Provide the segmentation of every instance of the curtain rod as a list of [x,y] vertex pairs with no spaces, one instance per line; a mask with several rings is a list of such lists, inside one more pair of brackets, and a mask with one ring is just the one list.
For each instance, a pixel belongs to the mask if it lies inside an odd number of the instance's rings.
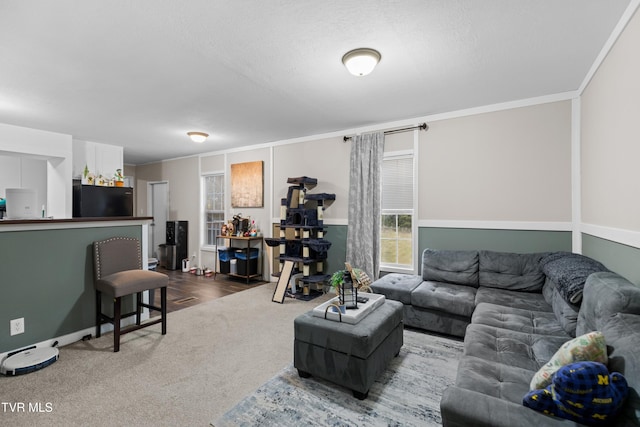
[[[404,128],[394,129],[382,132],[385,134],[385,135],[399,133],[413,130],[417,129],[421,130],[425,130],[425,131],[429,129],[429,127],[426,123],[422,123],[422,124],[415,126]],[[342,141],[346,142],[352,139],[354,137],[348,136],[344,136]]]

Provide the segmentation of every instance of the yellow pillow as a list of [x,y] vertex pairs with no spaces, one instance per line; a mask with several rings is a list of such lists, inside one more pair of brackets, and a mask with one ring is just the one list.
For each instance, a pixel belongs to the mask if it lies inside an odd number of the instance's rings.
[[607,352],[605,339],[601,332],[594,331],[575,338],[563,344],[552,357],[533,377],[530,384],[530,390],[542,389],[551,383],[553,375],[563,366],[572,363],[582,361],[592,361],[607,364]]

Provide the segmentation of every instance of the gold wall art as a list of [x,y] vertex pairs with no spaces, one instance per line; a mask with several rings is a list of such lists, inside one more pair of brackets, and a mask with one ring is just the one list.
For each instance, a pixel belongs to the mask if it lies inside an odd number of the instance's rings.
[[231,164],[231,204],[233,208],[258,208],[263,207],[263,161],[256,161],[236,164]]

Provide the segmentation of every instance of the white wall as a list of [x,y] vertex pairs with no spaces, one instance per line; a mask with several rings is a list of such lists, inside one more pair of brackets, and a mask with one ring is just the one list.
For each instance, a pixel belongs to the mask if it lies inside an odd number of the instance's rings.
[[274,156],[273,182],[274,182],[272,217],[277,220],[280,216],[280,199],[286,198],[289,185],[286,180],[290,177],[307,176],[318,179],[318,185],[310,192],[336,194],[336,200],[325,210],[324,221],[328,224],[342,223],[346,224],[348,215],[349,170],[351,142],[344,142],[342,137],[329,138],[291,144],[278,145],[273,148]]
[[[636,12],[583,93],[581,100],[581,132],[582,136],[581,157],[582,179],[582,221],[589,225],[633,232],[640,232],[640,130],[638,126],[640,115],[640,59],[638,53],[640,46],[640,13]],[[633,239],[637,245],[640,241],[639,236]]]
[[571,221],[571,101],[562,101],[437,121],[429,122],[430,130],[419,133],[419,214],[421,220],[558,222]]

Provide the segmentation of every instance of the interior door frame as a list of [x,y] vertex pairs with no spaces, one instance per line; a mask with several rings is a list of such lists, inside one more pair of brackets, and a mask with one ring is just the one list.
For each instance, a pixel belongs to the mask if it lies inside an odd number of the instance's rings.
[[169,216],[170,208],[169,210],[170,201],[169,180],[165,180],[161,181],[151,181],[147,182],[147,209],[148,215],[154,217],[151,227],[149,227],[149,250],[152,255],[154,250],[157,245],[153,237],[155,219],[153,205],[154,189],[154,185],[162,184],[166,184],[166,219],[169,220]]

